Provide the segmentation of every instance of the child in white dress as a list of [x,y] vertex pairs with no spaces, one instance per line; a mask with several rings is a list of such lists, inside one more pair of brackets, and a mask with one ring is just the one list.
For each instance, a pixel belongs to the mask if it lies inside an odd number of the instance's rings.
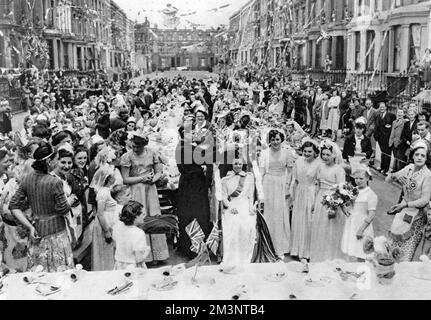
[[120,221],[119,218],[123,208],[131,199],[131,192],[130,188],[126,185],[120,184],[113,186],[111,191],[110,192],[111,197],[116,203],[115,210],[112,210],[116,213],[109,217],[109,219],[107,222],[112,231],[114,226]]
[[113,238],[115,242],[115,269],[117,270],[133,268],[146,268],[144,261],[150,252],[150,248],[146,242],[146,234],[138,227],[143,225],[144,219],[143,206],[139,202],[133,201],[129,201],[123,208],[120,217],[120,221],[114,226],[113,233]]
[[374,191],[368,186],[368,181],[370,180],[371,176],[366,169],[358,169],[353,173],[353,177],[359,190],[359,194],[353,205],[353,207],[349,209],[343,209],[348,218],[346,220],[342,239],[341,248],[344,253],[353,258],[355,258],[359,261],[365,261],[366,255],[363,250],[363,246],[364,242],[367,237],[374,237],[372,222],[375,216],[377,206],[378,198]]

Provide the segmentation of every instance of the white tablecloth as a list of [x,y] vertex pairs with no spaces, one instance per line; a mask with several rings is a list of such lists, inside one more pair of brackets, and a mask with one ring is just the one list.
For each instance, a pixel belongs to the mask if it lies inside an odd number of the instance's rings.
[[[372,268],[368,263],[356,264],[337,262],[328,262],[320,264],[310,264],[310,274],[304,274],[294,270],[291,265],[284,263],[245,265],[240,273],[234,274],[224,274],[220,272],[220,266],[210,266],[200,267],[197,276],[203,283],[198,286],[192,284],[191,279],[194,273],[194,268],[185,270],[174,278],[179,284],[171,291],[157,291],[150,288],[152,283],[163,280],[162,272],[165,268],[144,270],[140,276],[133,280],[134,284],[130,290],[116,296],[107,295],[107,291],[123,281],[125,271],[93,272],[86,272],[81,275],[78,281],[73,283],[66,274],[51,274],[47,276],[54,282],[62,286],[62,290],[50,296],[40,296],[35,291],[36,284],[27,285],[23,280],[24,274],[9,274],[4,281],[6,285],[0,296],[0,300],[29,299],[27,300],[42,299],[56,300],[61,299],[106,300],[121,299],[179,300],[229,300],[235,292],[235,288],[243,284],[247,286],[248,299],[255,300],[287,300],[292,293],[299,299],[349,299],[354,295],[356,299],[431,299],[431,281],[416,278],[421,267],[421,263],[402,263],[395,266],[396,274],[391,285],[382,285],[378,283]],[[366,271],[365,282],[351,280],[343,281],[340,276],[334,269],[339,266],[342,270],[355,272]],[[269,282],[263,278],[267,275],[276,272],[284,272],[288,275],[281,282]],[[205,283],[205,279],[215,279],[214,284]],[[314,280],[310,283],[307,279]]]

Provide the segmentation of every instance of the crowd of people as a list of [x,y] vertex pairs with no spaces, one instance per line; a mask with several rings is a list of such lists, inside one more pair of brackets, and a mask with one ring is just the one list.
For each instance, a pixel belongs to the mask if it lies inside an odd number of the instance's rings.
[[[373,100],[341,87],[322,88],[307,78],[305,82],[278,81],[276,77],[258,78],[246,73],[238,78],[222,74],[216,79],[201,80],[176,77],[118,83],[104,83],[100,90],[85,90],[78,100],[46,83],[27,99],[28,111],[22,130],[11,131],[10,108],[5,98],[0,104],[1,139],[0,144],[0,246],[3,265],[18,271],[30,270],[40,265],[51,272],[72,268],[75,263],[73,252],[80,247],[86,230],[91,227],[91,270],[108,270],[161,265],[174,252],[188,261],[196,257],[187,228],[195,219],[207,238],[216,225],[222,230],[217,258],[225,264],[235,265],[253,262],[273,262],[285,259],[288,254],[305,263],[337,259],[366,260],[363,248],[365,239],[374,235],[373,224],[376,214],[392,214],[394,218],[389,234],[392,245],[400,248],[403,261],[410,261],[430,252],[431,219],[427,216],[431,193],[431,172],[428,168],[431,148],[428,114],[419,112],[414,104],[390,113],[384,101],[374,105]],[[377,212],[378,196],[369,186],[376,154],[380,156],[380,171],[391,181],[397,180],[403,188],[398,202],[386,212]],[[165,214],[160,202],[160,190],[176,190],[174,214],[178,221],[178,235],[172,243],[170,234],[145,232],[145,218],[152,217],[157,220]],[[321,201],[341,183],[350,183],[358,188],[359,194],[352,206],[340,208],[334,215]],[[345,138],[341,149],[336,141]]]

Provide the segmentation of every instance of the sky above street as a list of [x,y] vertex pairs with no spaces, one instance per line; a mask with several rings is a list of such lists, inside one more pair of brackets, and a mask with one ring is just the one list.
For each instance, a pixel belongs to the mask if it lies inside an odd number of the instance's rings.
[[[191,28],[191,25],[185,20],[188,20],[193,23],[205,25],[205,27],[217,27],[221,24],[228,25],[229,17],[243,6],[248,0],[115,0],[118,5],[124,10],[128,17],[139,22],[143,22],[146,16],[151,24],[157,24],[158,27],[165,28],[164,23],[164,14],[159,12],[166,8],[168,3],[178,9],[178,15],[181,21],[178,28],[184,27]],[[196,14],[185,16],[179,16],[186,14],[196,12]],[[223,6],[230,5],[221,9],[218,7]],[[218,8],[217,11],[213,9]]]

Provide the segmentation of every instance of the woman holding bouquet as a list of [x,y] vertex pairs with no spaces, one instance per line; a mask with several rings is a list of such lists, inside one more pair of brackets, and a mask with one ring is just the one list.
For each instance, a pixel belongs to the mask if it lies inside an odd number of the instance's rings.
[[312,222],[310,262],[321,262],[327,260],[332,260],[344,257],[341,248],[341,243],[345,219],[345,215],[339,210],[333,211],[323,206],[322,201],[325,196],[332,194],[335,190],[337,185],[345,183],[345,172],[342,166],[342,155],[338,146],[333,142],[326,140],[321,143],[320,151],[322,162],[318,170],[317,176],[318,184],[317,194],[314,201],[314,206]]
[[361,263],[366,257],[363,247],[366,238],[369,237],[373,238],[374,235],[372,223],[375,216],[377,206],[378,198],[372,189],[368,185],[371,175],[367,167],[363,166],[363,168],[359,168],[354,171],[353,176],[354,179],[359,192],[358,196],[355,200],[352,209],[342,208],[343,212],[347,215],[341,246],[342,251],[347,255],[356,259]]
[[401,253],[401,261],[411,261],[418,245],[421,240],[427,218],[425,209],[430,201],[431,195],[431,171],[427,168],[428,156],[428,152],[427,145],[420,141],[412,152],[413,163],[404,168],[396,173],[389,175],[386,180],[389,182],[396,180],[402,184],[403,190],[403,200],[399,204],[392,206],[388,214],[395,215],[389,234],[391,245],[400,249]]

